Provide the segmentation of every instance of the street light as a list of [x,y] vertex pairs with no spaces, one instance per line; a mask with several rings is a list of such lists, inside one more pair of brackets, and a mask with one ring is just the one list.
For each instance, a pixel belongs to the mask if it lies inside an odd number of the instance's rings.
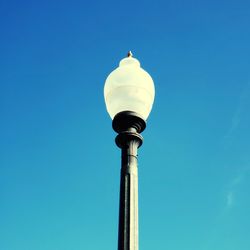
[[115,140],[118,147],[121,148],[122,156],[121,170],[120,189],[119,225],[118,240],[118,250],[138,250],[138,182],[137,159],[137,150],[142,144],[143,138],[140,134],[146,127],[146,121],[152,108],[155,92],[153,80],[147,72],[140,67],[140,62],[136,59],[132,57],[132,53],[128,52],[128,57],[121,60],[118,68],[111,72],[106,80],[104,88],[104,96],[107,110],[112,120],[112,127],[118,134]]

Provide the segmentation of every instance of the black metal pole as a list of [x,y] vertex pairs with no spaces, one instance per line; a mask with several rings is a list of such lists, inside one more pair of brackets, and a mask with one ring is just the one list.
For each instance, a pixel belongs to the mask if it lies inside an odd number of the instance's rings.
[[142,145],[143,139],[140,133],[145,129],[146,125],[145,121],[140,117],[137,113],[129,111],[124,111],[116,115],[113,120],[113,128],[118,134],[116,138],[116,142],[117,146],[121,148],[122,154],[121,174],[120,185],[120,195],[119,218],[118,243],[118,250],[138,250],[138,181],[137,158],[137,149]]

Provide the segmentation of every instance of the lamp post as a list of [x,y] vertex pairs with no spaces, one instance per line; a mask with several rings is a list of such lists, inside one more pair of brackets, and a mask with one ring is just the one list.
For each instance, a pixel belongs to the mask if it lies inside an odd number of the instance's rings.
[[128,57],[121,60],[118,68],[111,72],[106,80],[104,88],[104,96],[107,110],[112,119],[112,127],[118,134],[115,140],[116,144],[121,150],[121,162],[120,196],[119,217],[118,246],[118,250],[138,250],[138,182],[137,159],[137,150],[142,144],[143,138],[140,134],[146,127],[146,121],[151,110],[154,99],[155,91],[153,81],[149,74],[140,67],[140,62],[136,59],[132,57],[132,53],[128,52]]

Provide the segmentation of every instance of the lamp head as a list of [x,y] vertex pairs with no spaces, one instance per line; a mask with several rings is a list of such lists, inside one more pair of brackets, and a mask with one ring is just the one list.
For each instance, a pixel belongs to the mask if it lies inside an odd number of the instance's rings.
[[140,62],[136,59],[132,57],[132,52],[130,51],[127,57],[121,60],[119,64],[119,67],[110,73],[106,80],[104,88],[104,97],[107,110],[109,114],[112,119],[119,113],[125,111],[130,111],[138,113],[145,121],[147,119],[152,108],[153,103],[155,94],[155,90],[153,81],[150,75],[144,70],[140,66]]

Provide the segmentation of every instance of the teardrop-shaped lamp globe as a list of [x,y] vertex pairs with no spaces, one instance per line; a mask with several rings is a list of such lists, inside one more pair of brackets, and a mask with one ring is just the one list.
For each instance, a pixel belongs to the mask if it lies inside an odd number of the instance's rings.
[[124,111],[131,111],[135,112],[139,115],[145,120],[147,119],[152,108],[153,102],[154,102],[155,90],[153,81],[150,75],[144,70],[140,66],[140,62],[136,59],[130,56],[129,57],[122,59],[119,64],[119,67],[110,73],[106,80],[104,88],[104,96],[107,110],[112,120],[117,113]]

